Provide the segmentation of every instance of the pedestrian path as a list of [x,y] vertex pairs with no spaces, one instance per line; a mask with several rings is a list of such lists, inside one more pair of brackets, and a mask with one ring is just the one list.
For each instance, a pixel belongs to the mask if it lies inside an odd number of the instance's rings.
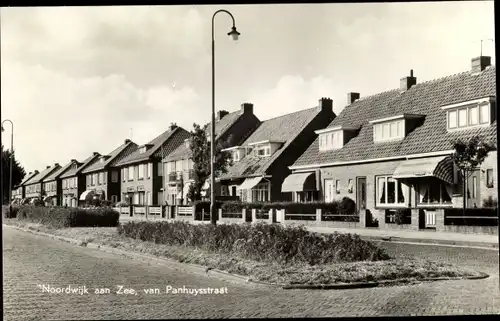
[[465,243],[478,244],[486,244],[498,246],[498,235],[489,235],[471,234],[446,232],[426,231],[410,231],[388,230],[382,230],[371,228],[362,229],[346,228],[314,227],[306,227],[311,231],[322,233],[332,233],[336,232],[341,233],[351,233],[358,234],[361,236],[379,238],[383,239],[390,238],[395,241],[399,239],[402,241],[407,240],[418,241],[416,240],[440,243],[446,242],[448,244],[452,243],[461,244]]

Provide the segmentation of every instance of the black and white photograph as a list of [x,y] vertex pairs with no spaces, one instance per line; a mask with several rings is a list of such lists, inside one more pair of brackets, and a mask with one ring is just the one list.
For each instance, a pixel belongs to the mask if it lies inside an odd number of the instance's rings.
[[492,316],[500,314],[500,269],[498,187],[495,27],[495,1],[437,1],[433,2],[399,2],[117,5],[113,6],[3,6],[0,10],[2,263],[3,267],[3,320],[83,320],[415,317],[420,316]]

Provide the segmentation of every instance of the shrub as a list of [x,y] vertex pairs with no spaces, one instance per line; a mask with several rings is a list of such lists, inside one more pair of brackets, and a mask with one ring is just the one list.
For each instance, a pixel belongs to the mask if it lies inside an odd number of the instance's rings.
[[27,220],[35,223],[39,223],[54,228],[77,227],[113,227],[119,225],[119,213],[116,211],[109,208],[84,209],[80,208],[70,208],[57,206],[53,207],[22,206],[19,209],[18,219],[23,220]]
[[277,224],[252,224],[195,225],[180,221],[170,222],[131,222],[118,226],[119,235],[162,244],[187,246],[212,252],[235,254],[243,258],[259,261],[290,263],[303,263],[316,264],[342,262],[386,260],[390,258],[386,252],[371,242],[362,240],[356,235],[335,233],[326,235],[307,231],[304,227],[284,226]]
[[483,200],[483,207],[492,208],[496,208],[498,207],[498,203],[497,199],[496,199],[491,196],[487,197],[489,198]]
[[2,205],[2,211],[4,218],[16,218],[18,213],[19,209],[18,207],[13,205],[12,207],[12,211],[10,211],[10,207],[8,205],[4,205],[3,207]]
[[354,214],[356,211],[356,205],[355,201],[348,197],[343,197],[339,205],[339,214]]
[[33,202],[32,204],[35,206],[45,206],[45,204],[42,199],[38,198],[36,198]]

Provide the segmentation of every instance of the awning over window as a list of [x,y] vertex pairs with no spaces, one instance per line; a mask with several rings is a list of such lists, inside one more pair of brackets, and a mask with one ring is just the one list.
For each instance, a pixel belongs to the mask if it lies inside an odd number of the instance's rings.
[[90,190],[87,190],[83,192],[80,196],[80,200],[91,200],[94,195],[94,191]]
[[450,156],[442,156],[439,157],[412,159],[402,162],[396,169],[393,175],[393,178],[398,179],[404,179],[424,177],[435,177],[452,185],[454,181],[453,168],[453,162]]
[[282,187],[282,192],[293,192],[312,191],[316,191],[316,183],[315,172],[309,172],[307,173],[297,173],[289,175],[283,182]]
[[262,177],[255,177],[251,178],[247,178],[239,187],[240,190],[251,189],[257,185],[262,179]]

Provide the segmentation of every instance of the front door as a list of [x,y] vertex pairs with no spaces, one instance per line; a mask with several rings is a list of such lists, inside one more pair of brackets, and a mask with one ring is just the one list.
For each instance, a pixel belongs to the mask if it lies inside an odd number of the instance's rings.
[[467,183],[468,187],[467,196],[467,207],[472,208],[477,207],[481,207],[480,188],[480,171],[476,169],[468,179]]
[[329,202],[333,202],[333,179],[325,179],[324,182],[324,201],[328,203]]
[[359,177],[357,178],[356,191],[356,204],[358,213],[359,213],[363,212],[366,208],[366,177]]

